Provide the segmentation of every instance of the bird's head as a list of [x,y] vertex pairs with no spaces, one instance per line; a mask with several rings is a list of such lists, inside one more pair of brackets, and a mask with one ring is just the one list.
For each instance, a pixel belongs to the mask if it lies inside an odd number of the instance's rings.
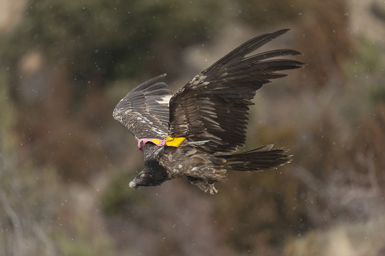
[[132,188],[136,188],[140,186],[156,186],[161,184],[165,181],[168,180],[168,175],[166,169],[158,164],[155,165],[150,163],[146,164],[145,162],[145,168],[129,183],[129,187]]

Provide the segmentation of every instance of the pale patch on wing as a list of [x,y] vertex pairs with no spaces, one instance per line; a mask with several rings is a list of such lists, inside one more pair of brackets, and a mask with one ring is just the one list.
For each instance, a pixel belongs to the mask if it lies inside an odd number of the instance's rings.
[[168,107],[170,99],[172,96],[173,95],[167,95],[165,96],[164,96],[160,99],[162,100],[156,101],[156,102],[160,104],[166,104]]

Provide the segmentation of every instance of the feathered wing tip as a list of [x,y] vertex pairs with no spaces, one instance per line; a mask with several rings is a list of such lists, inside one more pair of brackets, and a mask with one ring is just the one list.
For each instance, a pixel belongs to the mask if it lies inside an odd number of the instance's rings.
[[[279,78],[287,75],[273,72],[299,68],[303,67],[304,63],[295,60],[285,59],[271,59],[274,58],[288,56],[302,55],[300,52],[289,49],[280,49],[259,53],[253,54],[253,52],[269,42],[290,30],[291,29],[283,29],[278,31],[261,35],[253,38],[238,47],[226,55],[204,71],[205,76],[215,76],[215,72],[222,78],[226,78],[232,80],[237,80],[242,79],[243,76],[255,76],[256,81],[262,81],[266,83],[271,79]],[[227,75],[223,76],[224,71]],[[223,70],[221,69],[227,67]]]
[[279,149],[271,150],[272,144],[249,151],[220,157],[225,158],[228,169],[238,171],[259,171],[278,167],[286,164],[292,162],[292,155],[286,155],[287,150],[283,149]]
[[[167,74],[165,72],[164,74],[160,75],[149,80],[139,85],[130,92],[140,91],[144,92],[150,89],[155,86],[160,87],[158,83],[156,83],[164,79],[164,76],[165,78]],[[167,87],[164,83],[164,85],[162,84],[163,85],[162,88]]]

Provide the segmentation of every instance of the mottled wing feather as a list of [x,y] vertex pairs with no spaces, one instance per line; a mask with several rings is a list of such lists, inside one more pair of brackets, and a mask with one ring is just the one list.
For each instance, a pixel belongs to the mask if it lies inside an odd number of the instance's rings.
[[161,81],[166,76],[165,74],[154,78],[138,86],[130,92],[118,103],[113,112],[113,117],[122,124],[134,135],[136,139],[147,138],[166,138],[169,119],[169,100],[173,94],[170,90],[167,89],[167,85]]
[[286,49],[276,50],[250,55],[254,51],[265,44],[289,30],[281,30],[273,33],[261,35],[246,42],[228,54],[201,73],[196,76],[170,99],[170,119],[169,134],[173,137],[186,137],[190,141],[208,141],[200,146],[202,150],[209,152],[235,152],[238,146],[244,146],[246,139],[246,128],[248,121],[249,105],[254,104],[250,101],[254,98],[256,91],[272,79],[283,77],[287,75],[275,72],[302,67],[303,63],[297,61],[284,59],[277,59],[277,57],[301,54],[297,51]]

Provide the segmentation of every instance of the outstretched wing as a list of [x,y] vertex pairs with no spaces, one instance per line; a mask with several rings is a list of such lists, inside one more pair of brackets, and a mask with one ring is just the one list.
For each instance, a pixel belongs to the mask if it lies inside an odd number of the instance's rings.
[[207,141],[199,147],[208,152],[234,152],[238,146],[244,146],[246,139],[246,128],[248,120],[249,105],[254,105],[251,101],[254,97],[257,90],[272,79],[286,76],[286,74],[276,73],[276,71],[300,68],[304,64],[295,60],[279,59],[275,57],[301,54],[295,50],[281,49],[250,55],[254,51],[270,41],[288,31],[288,29],[256,37],[248,41],[226,55],[207,69],[196,76],[170,99],[170,117],[169,136],[174,137],[185,137],[190,141]]
[[167,85],[161,81],[166,75],[166,73],[157,77],[153,78],[138,86],[130,92],[118,103],[113,112],[113,117],[122,124],[134,135],[137,140],[143,138],[166,138],[169,119],[169,100],[173,94],[170,90],[167,89]]

